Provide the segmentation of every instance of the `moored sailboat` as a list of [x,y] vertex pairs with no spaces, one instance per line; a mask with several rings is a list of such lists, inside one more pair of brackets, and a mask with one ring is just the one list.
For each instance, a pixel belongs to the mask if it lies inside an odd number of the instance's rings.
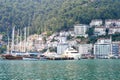
[[1,54],[2,59],[11,60],[22,60],[24,58],[21,56],[16,55],[13,53],[14,49],[14,37],[15,27],[13,27],[12,34],[12,39],[11,52],[9,50],[9,46],[10,48],[9,43],[9,36],[8,39],[8,44],[7,48],[8,46],[7,53],[2,55]]

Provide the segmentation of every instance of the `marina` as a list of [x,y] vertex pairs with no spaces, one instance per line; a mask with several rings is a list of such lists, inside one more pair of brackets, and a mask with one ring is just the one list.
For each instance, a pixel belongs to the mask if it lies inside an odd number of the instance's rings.
[[120,0],[0,0],[0,80],[120,80],[120,7]]

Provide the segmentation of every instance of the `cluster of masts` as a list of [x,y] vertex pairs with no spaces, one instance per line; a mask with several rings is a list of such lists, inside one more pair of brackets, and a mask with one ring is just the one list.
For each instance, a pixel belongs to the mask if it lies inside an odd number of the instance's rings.
[[[8,54],[12,54],[13,53],[13,51],[22,52],[24,51],[24,52],[27,52],[27,42],[28,42],[27,36],[29,36],[29,27],[27,27],[27,30],[26,27],[24,28],[24,40],[22,38],[23,35],[22,35],[22,30],[20,30],[18,28],[17,35],[15,40],[15,27],[13,27],[13,29],[12,29],[12,42],[10,42],[10,39],[8,35],[8,45],[7,45],[7,52]],[[24,41],[24,48],[22,48],[23,44],[22,44],[22,41]],[[21,47],[16,49],[16,47]],[[15,47],[15,46],[17,46]],[[10,43],[11,43],[11,44]]]

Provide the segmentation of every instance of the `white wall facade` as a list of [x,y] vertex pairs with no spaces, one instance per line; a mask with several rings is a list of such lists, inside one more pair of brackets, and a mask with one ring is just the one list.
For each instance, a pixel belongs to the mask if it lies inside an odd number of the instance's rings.
[[92,44],[81,44],[78,46],[78,50],[81,55],[86,54],[91,54],[92,46]]
[[88,25],[78,24],[79,25],[75,25],[74,28],[74,32],[76,36],[82,36],[87,37],[87,36],[86,32],[89,27]]

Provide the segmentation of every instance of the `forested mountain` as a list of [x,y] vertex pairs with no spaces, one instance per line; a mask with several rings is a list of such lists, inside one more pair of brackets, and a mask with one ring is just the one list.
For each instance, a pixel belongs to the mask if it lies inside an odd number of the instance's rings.
[[63,29],[69,28],[73,26],[73,24],[79,23],[88,24],[93,19],[119,19],[120,17],[120,0],[0,0],[0,33],[6,34],[7,33],[11,33],[11,30],[14,25],[16,28],[17,29],[23,29],[23,27],[27,27],[30,26],[30,33],[37,33],[39,34],[44,31],[57,31]]

